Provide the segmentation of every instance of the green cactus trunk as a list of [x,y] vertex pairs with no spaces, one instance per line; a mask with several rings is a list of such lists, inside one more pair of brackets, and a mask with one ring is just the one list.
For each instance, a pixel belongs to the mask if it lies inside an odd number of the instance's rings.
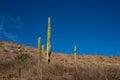
[[38,59],[41,60],[41,38],[39,36],[38,41]]
[[50,59],[51,51],[51,18],[49,16],[48,21],[48,26],[47,39],[47,57],[46,55],[47,59],[47,62],[50,63]]
[[44,46],[43,44],[42,46],[42,54],[45,59],[46,56]]
[[77,53],[77,48],[78,47],[74,46],[74,60],[76,65],[77,60],[76,51]]
[[41,77],[40,77],[42,80],[42,54],[41,47],[42,41],[40,37],[38,39],[38,64],[37,73],[40,74]]
[[[75,72],[77,76],[78,72],[77,74],[78,69],[77,62],[77,58],[76,51],[77,53],[77,48],[78,47],[74,46],[74,54],[75,66]],[[78,80],[76,76],[75,79],[76,80]]]

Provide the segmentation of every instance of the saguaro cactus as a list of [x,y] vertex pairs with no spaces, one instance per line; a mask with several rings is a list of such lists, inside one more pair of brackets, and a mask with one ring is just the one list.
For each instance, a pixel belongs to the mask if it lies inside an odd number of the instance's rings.
[[43,44],[42,46],[42,54],[45,59],[46,56],[44,46]]
[[76,57],[77,48],[78,47],[74,46],[74,55],[75,65],[77,62],[77,55]]
[[42,64],[39,63],[42,62],[42,56],[41,51],[42,53],[41,48],[42,41],[40,37],[38,39],[38,66],[37,70],[38,74],[40,74],[41,77],[40,77],[42,80]]
[[48,26],[47,39],[47,57],[46,55],[47,59],[47,62],[50,63],[50,59],[51,51],[51,19],[52,18],[48,17]]
[[41,60],[41,37],[39,37],[38,40],[38,59]]
[[[75,71],[76,75],[78,74],[77,71],[78,70],[77,63],[77,58],[76,51],[77,53],[77,48],[78,47],[74,46],[74,54],[75,64],[75,68],[76,66]],[[78,80],[76,76],[75,78],[75,80]]]

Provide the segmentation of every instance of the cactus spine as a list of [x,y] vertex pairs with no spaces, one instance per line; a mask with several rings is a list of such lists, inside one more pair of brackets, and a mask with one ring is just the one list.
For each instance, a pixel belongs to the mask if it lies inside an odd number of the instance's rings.
[[50,59],[51,51],[51,19],[52,18],[48,17],[48,26],[47,39],[47,62],[50,63]]
[[41,38],[39,36],[38,41],[38,59],[41,60]]

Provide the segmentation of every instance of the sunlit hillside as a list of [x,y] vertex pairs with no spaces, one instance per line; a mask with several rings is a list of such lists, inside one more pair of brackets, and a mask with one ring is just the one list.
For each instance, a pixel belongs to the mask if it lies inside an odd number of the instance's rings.
[[38,58],[37,49],[29,46],[18,44],[11,42],[0,41],[0,80],[119,80],[120,78],[120,57],[107,56],[93,55],[77,55],[77,64],[75,64],[74,60],[74,56],[72,53],[71,55],[67,54],[55,53],[53,52],[51,55],[51,63],[49,64],[46,63],[46,57],[45,59],[42,55],[42,59],[39,66],[38,65]]

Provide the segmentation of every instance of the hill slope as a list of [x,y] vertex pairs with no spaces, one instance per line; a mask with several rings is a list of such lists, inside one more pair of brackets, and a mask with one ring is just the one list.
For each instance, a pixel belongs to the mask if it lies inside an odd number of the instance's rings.
[[[37,57],[37,49],[29,46],[18,44],[17,43],[9,42],[0,41],[0,59],[6,58],[7,55],[7,58],[14,58],[16,55],[24,53],[27,53],[35,57]],[[108,56],[93,55],[78,55],[77,58],[78,58],[78,62],[79,64],[84,63],[84,64],[89,63],[109,63],[120,64],[120,57]],[[72,55],[65,54],[55,53],[53,52],[51,56],[51,60],[54,62],[55,61],[61,62],[62,64],[62,60],[64,59],[68,60],[66,61],[71,64],[74,63],[74,56]]]
[[[19,79],[20,75],[19,74],[19,68],[22,69],[21,78],[21,80],[119,80],[120,78],[120,57],[107,56],[93,55],[77,55],[77,61],[78,59],[77,67],[76,69],[76,65],[74,63],[74,56],[72,55],[56,53],[53,52],[51,56],[51,64],[47,65],[45,59],[43,59],[40,66],[38,68],[37,55],[37,49],[32,47],[15,43],[11,42],[0,41],[0,80],[2,79],[7,80],[12,79],[10,80],[15,80]],[[31,56],[33,56],[25,60],[26,55],[21,55],[23,54],[26,54]],[[21,63],[16,61],[20,59],[22,59]],[[23,57],[18,57],[21,56]],[[40,74],[39,72],[40,70]]]

